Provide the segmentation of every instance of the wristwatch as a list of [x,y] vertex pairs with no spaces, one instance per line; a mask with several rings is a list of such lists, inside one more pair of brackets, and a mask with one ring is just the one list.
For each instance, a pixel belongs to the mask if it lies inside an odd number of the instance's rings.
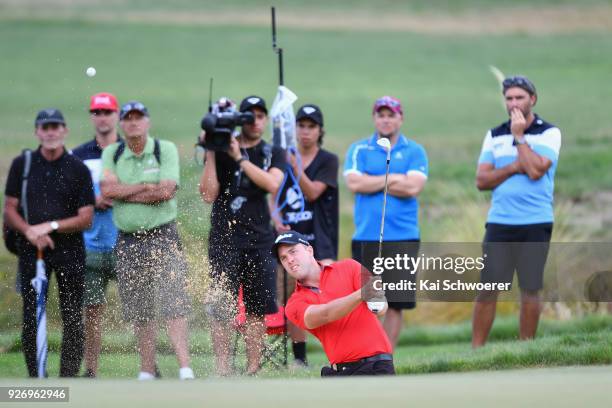
[[522,136],[518,138],[515,138],[515,144],[518,145],[522,145],[527,144],[526,138],[523,136]]
[[59,228],[59,223],[56,221],[52,221],[50,222],[50,226],[52,230],[53,231],[57,231]]
[[240,166],[240,163],[247,160],[244,156],[241,156],[237,161],[236,159],[236,163]]

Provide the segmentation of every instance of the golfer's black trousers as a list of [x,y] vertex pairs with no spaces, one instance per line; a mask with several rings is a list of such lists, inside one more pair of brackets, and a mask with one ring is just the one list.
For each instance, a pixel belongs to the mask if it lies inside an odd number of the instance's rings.
[[380,360],[378,361],[363,361],[345,364],[339,364],[334,368],[327,366],[323,367],[321,371],[321,377],[348,376],[356,376],[387,375],[395,375],[394,365],[392,360]]
[[[63,327],[60,363],[60,377],[66,377],[78,376],[83,354],[83,334],[82,307],[84,287],[84,272],[85,258],[82,252],[58,253],[54,250],[55,254],[45,258],[47,277],[48,279],[53,271],[57,280],[59,292],[59,303]],[[22,345],[29,376],[37,377],[36,344],[37,323],[36,318],[37,305],[36,300],[36,294],[30,282],[36,273],[36,258],[34,253],[24,253],[19,258],[19,264],[22,280],[23,317],[22,336]]]

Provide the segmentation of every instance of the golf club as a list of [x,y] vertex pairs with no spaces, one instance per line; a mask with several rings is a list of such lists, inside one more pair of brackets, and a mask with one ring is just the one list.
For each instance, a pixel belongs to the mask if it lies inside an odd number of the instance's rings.
[[[391,143],[389,139],[385,137],[379,137],[376,143],[386,151],[386,166],[384,186],[383,201],[382,214],[377,257],[380,258],[382,254],[382,247],[384,232],[385,217],[387,193],[388,191],[388,178],[390,166],[390,157]],[[368,301],[368,307],[372,312],[377,313],[385,307],[386,301]]]

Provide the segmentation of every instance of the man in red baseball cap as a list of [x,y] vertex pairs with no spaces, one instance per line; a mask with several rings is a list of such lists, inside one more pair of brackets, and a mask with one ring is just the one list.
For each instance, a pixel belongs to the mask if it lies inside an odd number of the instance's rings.
[[118,233],[112,219],[112,200],[103,197],[100,190],[100,178],[102,166],[101,152],[105,147],[118,141],[119,137],[117,131],[119,105],[115,96],[109,93],[98,93],[91,96],[89,107],[90,117],[95,133],[94,138],[74,149],[73,154],[82,160],[89,169],[93,181],[96,200],[93,223],[90,229],[84,231],[84,236],[87,260],[85,271],[85,290],[83,299],[85,331],[85,377],[97,377],[98,360],[101,348],[102,320],[106,303],[105,290],[110,280],[116,280],[114,249]]
[[102,92],[104,93],[98,93],[91,96],[90,105],[90,112],[98,110],[104,110],[109,111],[118,112],[119,108],[118,102],[116,98],[113,94]]
[[[294,231],[287,231],[277,236],[274,246],[274,250],[287,273],[296,279],[296,288],[287,303],[286,314],[289,320],[297,326],[309,332],[319,339],[332,367],[322,367],[321,376],[384,375],[395,375],[392,354],[392,346],[376,314],[370,311],[365,300],[376,297],[379,293],[374,290],[370,273],[357,262],[351,259],[342,260],[328,265],[323,265],[314,258],[314,251],[305,236]],[[378,313],[383,314],[386,308]]]

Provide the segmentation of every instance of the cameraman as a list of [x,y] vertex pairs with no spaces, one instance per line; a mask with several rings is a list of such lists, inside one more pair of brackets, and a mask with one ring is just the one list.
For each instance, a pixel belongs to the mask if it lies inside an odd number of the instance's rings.
[[209,295],[214,301],[210,308],[213,348],[215,353],[217,373],[222,376],[231,374],[231,350],[233,330],[233,319],[237,310],[236,302],[239,290],[242,285],[247,318],[245,338],[247,355],[247,373],[253,375],[259,370],[265,332],[264,315],[278,311],[275,301],[275,261],[270,251],[275,237],[265,196],[278,190],[282,181],[285,164],[285,152],[279,148],[274,148],[261,139],[268,119],[265,101],[258,96],[249,96],[240,103],[240,112],[253,112],[255,123],[243,125],[239,137],[232,138],[227,152],[207,151],[205,164],[200,182],[200,192],[205,202],[212,203],[211,224],[209,239],[209,256],[211,276],[211,291]]

